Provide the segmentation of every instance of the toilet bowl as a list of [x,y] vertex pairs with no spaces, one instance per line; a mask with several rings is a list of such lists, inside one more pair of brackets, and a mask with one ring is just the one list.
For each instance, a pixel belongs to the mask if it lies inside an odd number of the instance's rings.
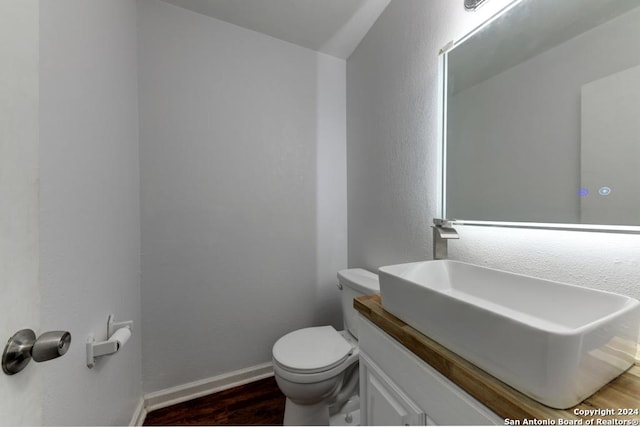
[[351,269],[338,272],[338,286],[341,294],[345,331],[338,331],[332,326],[311,327],[297,330],[284,335],[274,344],[272,354],[276,382],[286,398],[284,425],[329,425],[331,415],[341,409],[348,402],[354,402],[353,396],[358,394],[358,351],[356,313],[352,306],[354,297],[379,292],[378,276],[363,269]]

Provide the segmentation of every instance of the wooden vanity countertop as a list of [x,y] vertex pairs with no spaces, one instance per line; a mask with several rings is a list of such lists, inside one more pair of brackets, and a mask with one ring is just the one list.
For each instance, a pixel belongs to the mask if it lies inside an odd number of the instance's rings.
[[[439,372],[497,414],[505,419],[505,425],[536,425],[535,420],[554,422],[555,425],[637,425],[640,421],[640,367],[639,361],[623,374],[575,407],[563,410],[550,408],[528,397],[497,379],[416,330],[383,309],[380,293],[354,299],[354,308],[365,317]],[[584,412],[595,410],[613,412],[613,415],[599,415],[605,412]]]

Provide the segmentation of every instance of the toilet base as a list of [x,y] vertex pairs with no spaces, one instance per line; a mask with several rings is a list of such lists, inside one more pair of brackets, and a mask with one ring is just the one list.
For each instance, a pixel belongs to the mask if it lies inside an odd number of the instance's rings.
[[346,414],[342,413],[339,413],[330,417],[329,426],[342,426],[346,427],[351,426],[360,426],[360,410],[358,409],[354,411]]
[[313,405],[299,405],[287,398],[286,400],[285,409],[284,425],[299,425],[297,426],[310,425],[341,426],[356,426],[360,425],[360,421],[359,396],[356,394],[339,408],[337,408],[333,405],[327,406],[326,402]]
[[288,398],[286,398],[284,421],[283,423],[285,426],[292,425],[302,426],[309,425],[329,425],[329,408],[326,402],[321,402],[311,405],[301,405],[297,404]]
[[329,426],[360,426],[360,404],[359,397],[357,394],[349,398],[347,402],[343,403],[340,408],[336,409],[333,404],[329,409],[330,413]]

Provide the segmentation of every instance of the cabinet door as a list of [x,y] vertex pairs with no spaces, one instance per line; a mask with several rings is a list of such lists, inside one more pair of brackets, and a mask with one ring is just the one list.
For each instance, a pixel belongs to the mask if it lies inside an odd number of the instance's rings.
[[426,414],[401,391],[379,368],[365,356],[360,362],[361,386],[362,424],[367,425],[397,425],[401,426],[418,425],[426,425]]

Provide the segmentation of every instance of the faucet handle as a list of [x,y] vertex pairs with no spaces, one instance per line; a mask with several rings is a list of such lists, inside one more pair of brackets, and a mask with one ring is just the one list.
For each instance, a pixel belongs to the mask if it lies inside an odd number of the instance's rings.
[[455,228],[453,228],[453,221],[447,219],[433,218],[434,225],[432,227],[437,233],[440,238],[445,239],[459,239],[459,236]]
[[433,222],[435,227],[439,227],[452,228],[453,224],[452,220],[437,218],[433,218]]
[[449,239],[459,239],[459,236],[457,232],[453,227],[451,221],[445,219],[433,218],[434,225],[431,226],[433,233],[433,255],[435,260],[446,259],[448,255],[448,245],[447,243]]
[[459,239],[459,235],[456,230],[452,227],[436,226],[432,226],[436,231],[439,237],[446,240],[451,239]]

